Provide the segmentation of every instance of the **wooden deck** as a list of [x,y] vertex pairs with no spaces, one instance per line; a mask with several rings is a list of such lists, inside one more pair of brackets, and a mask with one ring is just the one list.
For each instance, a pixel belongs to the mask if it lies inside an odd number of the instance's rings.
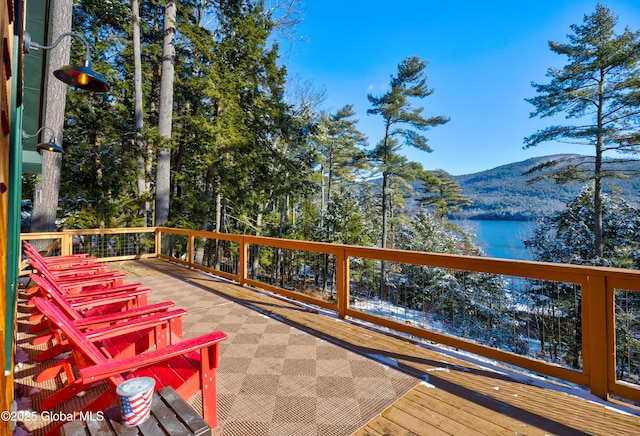
[[423,379],[421,383],[355,433],[359,435],[522,434],[534,435],[555,434],[629,435],[640,434],[640,409],[623,403],[605,402],[580,389],[550,382],[541,379],[433,345],[415,343],[410,340],[347,321],[339,320],[320,311],[301,309],[299,305],[266,293],[215,280],[199,272],[159,260],[119,262],[113,265],[135,278],[138,268],[150,268],[226,297],[238,303],[274,316],[286,323],[341,346],[389,365]]

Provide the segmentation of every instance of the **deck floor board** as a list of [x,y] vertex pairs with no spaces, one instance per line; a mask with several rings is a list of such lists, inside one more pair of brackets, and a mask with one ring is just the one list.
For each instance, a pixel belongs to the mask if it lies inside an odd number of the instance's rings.
[[[512,420],[507,419],[495,411],[482,407],[476,407],[470,408],[466,402],[459,401],[455,396],[450,395],[440,392],[439,395],[431,395],[436,392],[435,389],[426,387],[417,387],[404,396],[404,400],[415,402],[419,407],[436,411],[450,419],[451,416],[456,416],[456,421],[473,430],[479,434],[492,435],[501,435],[512,434],[516,431],[523,431],[522,427],[518,426],[514,428]],[[398,401],[393,407],[401,407],[402,402]]]

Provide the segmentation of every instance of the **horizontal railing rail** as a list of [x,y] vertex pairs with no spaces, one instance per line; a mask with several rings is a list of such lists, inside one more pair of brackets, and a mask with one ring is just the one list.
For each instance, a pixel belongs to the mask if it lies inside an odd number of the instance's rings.
[[135,253],[101,257],[104,261],[155,256],[232,280],[241,284],[263,289],[335,312],[342,318],[350,318],[451,347],[586,387],[602,399],[614,396],[640,403],[640,271],[395,250],[167,228],[136,229],[66,231],[53,234],[22,234],[24,240],[60,238],[61,254],[73,252],[72,237],[79,235],[95,237],[101,235],[108,239],[118,233],[147,241],[145,250]]

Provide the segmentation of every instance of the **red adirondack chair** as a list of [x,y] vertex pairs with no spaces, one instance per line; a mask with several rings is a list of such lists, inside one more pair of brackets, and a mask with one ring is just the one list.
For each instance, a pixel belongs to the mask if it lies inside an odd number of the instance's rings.
[[113,270],[109,270],[107,265],[102,263],[98,264],[97,263],[80,266],[67,266],[54,269],[45,264],[44,265],[40,259],[29,257],[29,262],[32,268],[41,274],[46,273],[59,282],[64,284],[87,280],[103,280],[105,284],[118,285],[122,284],[126,275],[118,271]]
[[[167,346],[173,322],[180,319],[188,313],[183,309],[174,309],[138,317],[100,329],[88,330],[83,332],[87,339],[91,342],[106,356],[112,358],[121,358],[135,356],[153,349],[159,349]],[[75,379],[74,369],[77,365],[74,353],[71,356],[59,361],[41,371],[35,378],[36,382],[41,382],[52,379],[60,374],[65,373],[67,382]],[[66,349],[73,351],[72,347],[65,337],[56,332],[56,342]],[[52,399],[49,408],[56,405]]]
[[96,259],[85,254],[62,255],[54,256],[43,256],[32,244],[25,240],[23,242],[23,246],[25,254],[32,253],[43,260],[43,263],[53,267],[61,266],[84,265],[95,263]]
[[[84,337],[90,342],[107,358],[119,358],[135,356],[151,349],[160,349],[169,345],[170,330],[172,321],[180,318],[188,313],[183,309],[176,309],[136,318],[100,329],[81,332]],[[66,383],[72,383],[76,378],[76,372],[74,368],[78,366],[76,360],[77,356],[74,352],[71,357],[58,362],[42,371],[36,381],[45,381],[62,373],[66,374]],[[58,393],[66,388],[62,388],[47,398],[41,403],[41,409],[46,410],[54,407],[71,397]],[[134,346],[124,351],[119,345],[128,341],[127,337],[138,334],[145,336],[150,339],[140,346]],[[73,351],[73,346],[67,342],[67,337],[57,328],[54,334],[58,343],[68,345],[69,350]],[[63,321],[69,322],[61,311]]]
[[[41,404],[41,411],[50,408],[93,386],[104,379],[109,387],[77,413],[104,410],[117,402],[116,387],[126,379],[143,376],[153,377],[156,381],[155,390],[170,385],[187,401],[201,389],[202,395],[203,418],[214,428],[217,424],[216,381],[215,371],[218,364],[218,344],[228,338],[224,332],[217,331],[151,351],[126,358],[109,358],[88,339],[73,323],[69,321],[55,304],[37,297],[33,297],[34,305],[44,313],[54,329],[59,330],[67,339],[72,346],[80,377],[70,380],[69,384],[53,393]],[[121,329],[128,328],[123,325]]]
[[[47,279],[31,273],[31,278],[42,290],[44,295],[56,304],[65,315],[75,326],[84,331],[95,330],[107,327],[143,316],[166,312],[175,306],[174,302],[163,302],[138,308],[122,311],[132,298],[129,294],[112,295],[107,299],[94,299],[75,305],[64,299]],[[151,345],[156,345],[159,340],[170,343],[179,342],[182,338],[182,316],[174,316],[170,322],[169,338],[150,337],[152,332],[137,332],[126,335],[119,340],[111,340],[111,354],[131,353],[135,354],[148,350]],[[68,342],[63,338],[58,338],[58,342],[37,355],[36,362],[43,362],[69,350]],[[83,306],[92,307],[98,306],[102,309],[113,307],[113,312],[104,311],[104,314],[93,316],[85,316],[82,310]],[[49,341],[55,337],[55,333],[49,330],[32,340],[35,346]],[[46,371],[41,372],[36,378],[37,381],[43,381],[51,378],[61,372],[50,368]],[[39,331],[48,326],[46,320],[32,327],[32,331]]]
[[[93,316],[140,307],[147,306],[147,296],[152,290],[147,287],[143,287],[141,283],[134,283],[118,286],[107,287],[99,285],[95,285],[95,281],[86,281],[91,285],[71,293],[67,288],[45,272],[41,274],[30,274],[30,279],[35,283],[28,296],[38,295],[50,299],[49,290],[55,291],[59,297],[65,300],[78,311],[81,311],[83,316]],[[28,319],[35,322],[43,317],[38,311]],[[45,325],[37,325],[32,327],[32,331],[38,331]],[[29,302],[29,306],[33,307],[33,303]]]
[[[151,292],[151,288],[120,287],[89,290],[76,294],[62,294],[59,287],[54,283],[53,286],[57,293],[73,307],[77,311],[86,317],[102,315],[110,313],[119,312],[141,308],[148,306],[147,301],[147,295]],[[42,313],[33,306],[32,296],[28,303],[32,314],[29,318],[29,321],[34,322],[41,321],[31,327],[31,332],[39,332],[47,328],[47,324],[42,321],[43,317]],[[41,297],[48,298],[47,293],[39,286],[36,287]]]
[[[188,312],[183,309],[176,309],[170,310],[163,308],[167,304],[161,303],[153,306],[160,306],[158,311],[137,316],[132,313],[126,312],[132,316],[128,319],[122,319],[101,328],[96,328],[109,316],[109,322],[114,321],[110,315],[90,318],[73,323],[84,333],[88,340],[94,343],[106,356],[122,358],[142,353],[151,349],[158,349],[173,343],[177,343],[181,341],[182,318]],[[56,360],[54,364],[47,367],[38,373],[35,378],[38,383],[55,378],[60,374],[65,373],[68,381],[74,379],[73,367],[77,366],[74,354],[61,360]],[[53,333],[55,343],[36,357],[36,362],[43,362],[63,352],[72,351],[72,347],[64,336],[57,331]]]
[[[84,299],[93,299],[102,294],[105,295],[126,292],[136,295],[135,306],[139,307],[147,304],[147,299],[145,295],[152,291],[139,283],[122,284],[122,279],[127,276],[119,273],[111,278],[106,278],[93,275],[74,279],[72,280],[62,281],[53,276],[47,269],[41,269],[37,274],[46,278],[52,285],[65,299],[70,300],[81,301]],[[27,296],[31,296],[36,295],[42,291],[39,286],[32,286],[26,293]]]
[[80,263],[75,263],[70,260],[54,262],[49,261],[30,245],[25,240],[24,247],[24,252],[27,256],[30,264],[33,269],[40,272],[45,271],[61,283],[67,283],[75,281],[82,278],[91,277],[91,279],[95,279],[99,278],[107,280],[111,280],[114,284],[122,284],[122,279],[126,276],[117,271],[109,270],[107,263],[99,263],[89,258],[80,258]]
[[23,254],[27,256],[28,259],[35,259],[52,269],[71,267],[77,268],[88,267],[92,265],[106,265],[104,262],[98,263],[94,257],[90,257],[86,255],[53,256],[44,256],[32,245],[28,241],[23,241]]

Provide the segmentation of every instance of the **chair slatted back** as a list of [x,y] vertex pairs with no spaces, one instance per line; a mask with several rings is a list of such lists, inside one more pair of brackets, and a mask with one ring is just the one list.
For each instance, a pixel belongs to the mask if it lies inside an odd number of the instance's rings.
[[68,319],[74,320],[78,320],[83,318],[69,303],[55,287],[46,277],[35,274],[30,274],[30,279],[36,283],[44,292],[64,313]]
[[64,314],[53,302],[45,300],[39,297],[33,297],[32,300],[37,309],[43,313],[54,327],[60,330],[71,344],[75,354],[76,351],[83,357],[83,361],[90,365],[94,364],[106,363],[107,359],[94,344],[87,339],[86,335],[81,332]]

